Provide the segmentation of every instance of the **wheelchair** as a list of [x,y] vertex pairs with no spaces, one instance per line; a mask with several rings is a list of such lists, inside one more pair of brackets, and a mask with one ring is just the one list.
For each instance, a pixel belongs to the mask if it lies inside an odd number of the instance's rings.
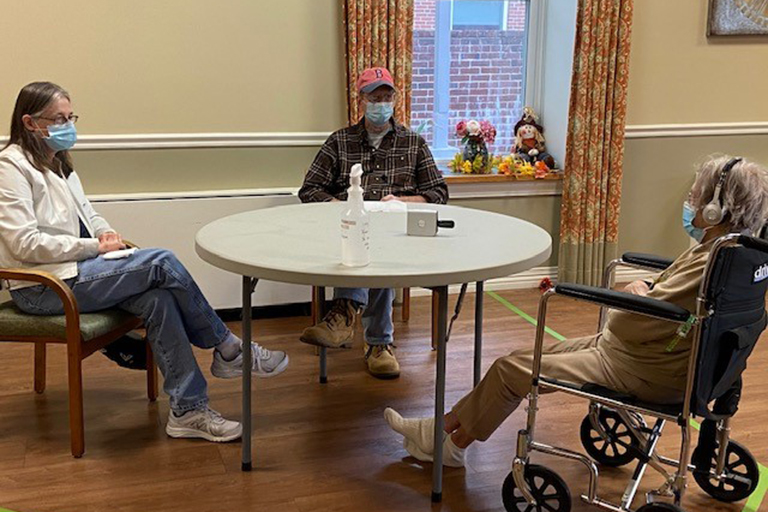
[[[518,432],[515,459],[501,490],[504,506],[508,512],[569,512],[572,506],[570,491],[562,478],[547,467],[530,463],[530,452],[540,452],[581,462],[589,472],[588,492],[580,498],[586,503],[616,512],[636,510],[640,512],[682,511],[681,504],[690,474],[705,492],[716,499],[727,502],[739,501],[750,495],[758,485],[759,466],[746,447],[729,439],[730,419],[736,412],[741,389],[741,376],[749,356],[766,326],[765,296],[768,285],[768,241],[732,233],[717,240],[712,249],[698,294],[696,312],[691,312],[671,303],[612,290],[613,272],[620,265],[660,271],[672,264],[672,260],[636,253],[628,253],[610,263],[603,277],[603,288],[560,283],[542,295],[539,305],[531,388],[528,399],[526,428]],[[599,328],[603,326],[605,308],[617,309],[677,323],[679,336],[693,331],[684,402],[676,405],[645,403],[635,398],[595,384],[575,384],[541,376],[540,371],[548,301],[556,294],[601,306]],[[581,424],[580,437],[587,456],[572,450],[546,445],[534,439],[539,388],[552,389],[589,399],[589,411]],[[598,465],[617,467],[636,462],[636,467],[619,504],[609,503],[598,495]],[[678,460],[667,458],[655,452],[664,424],[669,421],[678,424],[682,435]],[[641,479],[649,466],[663,476],[664,484],[646,494],[646,503],[636,509],[632,508]],[[693,417],[703,418],[697,447],[691,456],[691,422]],[[644,418],[653,418],[650,425]]]

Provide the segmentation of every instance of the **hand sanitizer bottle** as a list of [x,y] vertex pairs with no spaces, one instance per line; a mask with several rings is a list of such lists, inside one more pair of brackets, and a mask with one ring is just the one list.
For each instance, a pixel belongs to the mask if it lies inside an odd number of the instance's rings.
[[368,265],[370,261],[369,236],[369,216],[364,207],[363,192],[361,185],[361,178],[363,171],[361,164],[354,164],[351,169],[350,178],[351,185],[348,189],[348,197],[341,218],[342,256],[342,264],[349,267],[360,267]]

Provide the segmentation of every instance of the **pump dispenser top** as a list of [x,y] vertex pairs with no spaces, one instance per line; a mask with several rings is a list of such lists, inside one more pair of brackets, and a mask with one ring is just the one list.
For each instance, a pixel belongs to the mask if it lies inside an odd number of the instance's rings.
[[347,190],[347,201],[363,201],[363,189],[360,185],[363,175],[363,166],[360,164],[354,164],[349,174],[349,187]]

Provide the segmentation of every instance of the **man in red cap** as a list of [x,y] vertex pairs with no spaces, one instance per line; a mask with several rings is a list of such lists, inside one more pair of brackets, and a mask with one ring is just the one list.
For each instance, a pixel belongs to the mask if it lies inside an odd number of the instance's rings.
[[[445,203],[449,197],[447,187],[424,139],[414,132],[396,122],[393,117],[394,105],[397,93],[392,77],[387,68],[367,68],[358,78],[357,85],[364,117],[356,124],[333,133],[319,151],[308,172],[299,193],[301,202],[346,201],[351,166],[361,162],[364,171],[362,183],[366,200]],[[324,347],[337,348],[350,344],[354,333],[354,319],[359,310],[363,310],[362,321],[365,331],[364,357],[369,372],[376,378],[397,378],[401,371],[392,348],[393,339],[392,306],[395,292],[391,289],[357,289],[335,288],[332,308],[320,323],[305,330],[300,338],[303,342]]]

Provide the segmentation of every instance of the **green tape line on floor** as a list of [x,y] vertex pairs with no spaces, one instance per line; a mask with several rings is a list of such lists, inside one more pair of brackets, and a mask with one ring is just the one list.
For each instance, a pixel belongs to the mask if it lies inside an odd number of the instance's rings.
[[[759,482],[757,487],[748,498],[741,512],[757,512],[768,490],[768,467],[758,463],[759,471]],[[510,310],[522,318],[535,326],[537,325],[537,321],[533,318],[497,294],[491,291],[484,292],[493,298]],[[545,331],[559,341],[565,340],[566,338],[552,329],[545,327]],[[700,430],[700,425],[695,419],[690,419],[690,424],[695,430]]]
[[[491,291],[487,291],[486,294],[487,294],[515,313],[519,316],[535,326],[537,326],[537,321],[499,295]],[[555,331],[545,326],[545,332],[559,341],[564,341],[566,338]]]
[[749,497],[742,511],[743,512],[756,512],[759,508],[763,500],[768,489],[768,468],[758,463],[759,471],[759,482],[757,487]]
[[[768,468],[758,463],[759,473],[759,480],[758,485],[751,495],[748,498],[741,512],[757,512],[764,498],[765,494],[768,489]],[[689,420],[691,426],[699,432],[701,426],[700,423],[693,419]]]

